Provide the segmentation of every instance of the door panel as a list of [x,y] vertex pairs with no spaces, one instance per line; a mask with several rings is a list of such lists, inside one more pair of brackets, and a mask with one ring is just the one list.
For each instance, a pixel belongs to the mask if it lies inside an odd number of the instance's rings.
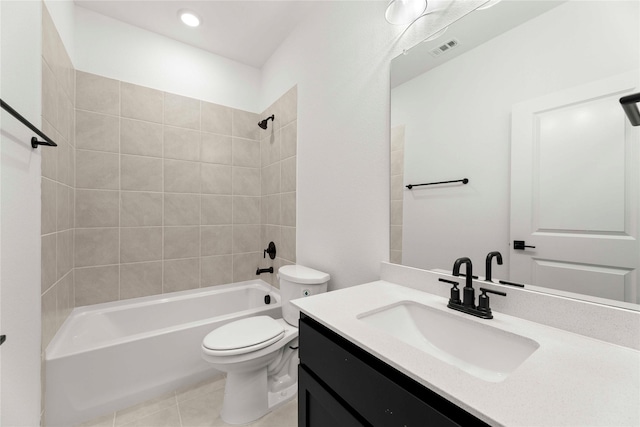
[[588,233],[601,232],[625,232],[624,216],[625,212],[625,137],[624,117],[614,96],[601,99],[591,100],[565,107],[556,108],[536,114],[538,135],[535,139],[534,156],[534,204],[537,198],[538,213],[534,212],[534,225],[537,230],[564,232],[570,230]]
[[618,101],[621,96],[637,90],[637,73],[628,73],[514,105],[512,119],[511,228],[511,240],[525,240],[527,245],[536,247],[511,251],[510,278],[515,281],[621,301],[640,302],[636,274],[640,261],[638,237],[640,177],[640,132],[629,124]]
[[533,258],[532,272],[534,283],[540,286],[549,287],[565,291],[624,301],[625,297],[625,288],[630,285],[634,275],[634,270],[596,265],[581,264],[538,259]]

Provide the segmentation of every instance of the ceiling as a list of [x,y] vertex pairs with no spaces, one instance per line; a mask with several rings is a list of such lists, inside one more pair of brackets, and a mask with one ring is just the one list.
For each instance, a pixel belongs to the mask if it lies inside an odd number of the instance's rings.
[[[518,1],[503,1],[488,9],[475,11],[449,26],[447,31],[440,37],[434,40],[418,44],[392,61],[391,82],[392,89],[482,44],[503,33],[536,17],[565,2],[567,0],[520,0]],[[429,53],[435,49],[453,39],[458,42],[458,46],[451,50],[436,57]]]
[[[260,69],[279,46],[302,20],[312,12],[317,2],[288,0],[282,1],[263,0],[259,1],[231,0],[226,1],[210,0],[191,1],[187,0],[158,1],[148,0],[74,0],[77,5],[135,26],[202,49],[220,56]],[[189,9],[201,17],[201,25],[196,28],[187,27],[177,18],[180,9]]]

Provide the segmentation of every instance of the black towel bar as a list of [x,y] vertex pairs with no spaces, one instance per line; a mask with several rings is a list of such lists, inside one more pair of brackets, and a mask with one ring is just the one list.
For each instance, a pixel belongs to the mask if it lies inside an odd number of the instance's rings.
[[57,144],[41,131],[32,124],[25,118],[10,106],[6,103],[0,99],[0,106],[9,113],[35,133],[46,141],[40,141],[35,137],[31,137],[31,144],[32,148],[36,148],[40,145],[51,146],[57,146]]
[[405,186],[410,190],[414,187],[423,186],[453,183],[461,182],[463,184],[467,184],[469,181],[469,179],[465,178],[464,179],[447,181],[437,182],[418,184],[410,184]]

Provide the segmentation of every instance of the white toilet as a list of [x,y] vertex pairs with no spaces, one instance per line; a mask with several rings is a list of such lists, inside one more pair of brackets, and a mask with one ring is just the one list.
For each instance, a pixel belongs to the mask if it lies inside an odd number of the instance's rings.
[[221,418],[225,423],[239,425],[254,421],[295,396],[297,392],[298,346],[298,329],[299,311],[288,301],[325,292],[330,275],[299,265],[286,265],[278,270],[281,298],[283,319],[274,319],[268,316],[254,316],[229,323],[214,330],[205,337],[202,344],[202,354],[204,359],[213,364],[216,369],[227,373],[226,383]]

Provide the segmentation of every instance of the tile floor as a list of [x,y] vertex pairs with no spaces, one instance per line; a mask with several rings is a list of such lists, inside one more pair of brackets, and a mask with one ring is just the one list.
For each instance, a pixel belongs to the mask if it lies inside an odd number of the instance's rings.
[[[230,426],[221,420],[219,415],[221,410],[224,390],[224,378],[208,381],[187,389],[182,389],[100,418],[92,420],[77,427],[206,427],[219,427]],[[294,399],[279,408],[247,426],[254,427],[297,427],[297,399]]]

